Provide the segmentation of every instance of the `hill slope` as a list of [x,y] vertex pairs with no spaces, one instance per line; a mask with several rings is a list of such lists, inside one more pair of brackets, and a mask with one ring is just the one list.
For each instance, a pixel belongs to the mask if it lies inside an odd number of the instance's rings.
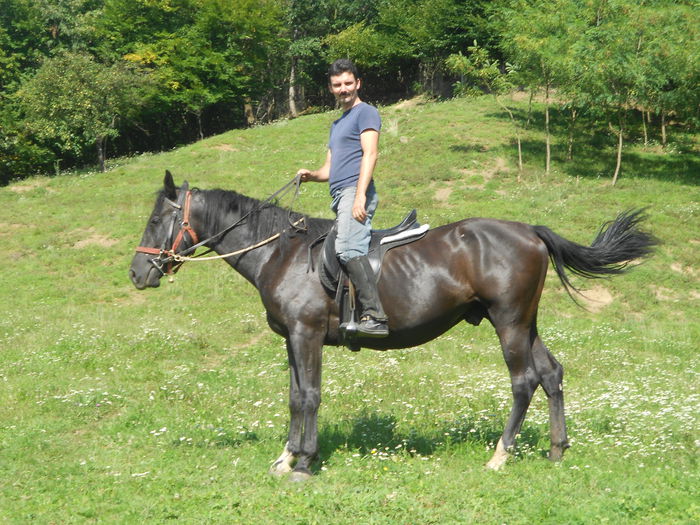
[[[589,311],[574,306],[555,278],[548,279],[539,321],[545,340],[565,366],[569,423],[574,445],[559,469],[540,458],[547,445],[546,399],[539,392],[523,429],[518,456],[502,475],[481,469],[503,424],[510,401],[509,380],[491,327],[460,327],[425,348],[383,354],[327,348],[320,436],[322,446],[319,479],[297,489],[266,477],[266,466],[281,451],[286,431],[286,358],[282,341],[268,330],[256,290],[223,263],[191,264],[179,272],[176,283],[146,292],[134,290],[126,273],[166,168],[199,188],[223,187],[263,199],[288,181],[300,166],[315,167],[324,159],[327,130],[336,113],[317,114],[258,128],[230,132],[171,152],[118,160],[105,175],[87,172],[52,178],[38,177],[0,189],[3,286],[0,290],[0,401],[4,414],[0,427],[0,515],[10,522],[161,521],[208,522],[390,523],[509,522],[690,522],[700,517],[692,495],[698,488],[698,302],[697,254],[700,244],[698,152],[664,154],[630,150],[617,188],[609,187],[610,150],[583,147],[572,165],[562,162],[564,137],[555,137],[555,172],[546,177],[540,172],[542,135],[531,129],[525,136],[526,171],[518,183],[509,121],[488,98],[432,103],[413,101],[381,109],[384,122],[377,178],[382,199],[376,227],[392,226],[409,208],[418,207],[421,221],[434,226],[469,216],[488,216],[546,225],[571,240],[588,244],[600,226],[626,208],[649,206],[649,229],[664,242],[654,257],[624,277],[587,284]],[[326,186],[306,184],[295,209],[316,216],[331,217]]]

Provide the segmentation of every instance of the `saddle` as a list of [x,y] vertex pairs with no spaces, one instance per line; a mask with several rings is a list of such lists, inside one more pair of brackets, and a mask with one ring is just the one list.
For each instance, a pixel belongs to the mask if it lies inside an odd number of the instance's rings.
[[[359,350],[359,344],[354,340],[349,330],[347,334],[341,328],[355,321],[354,299],[349,297],[349,280],[336,255],[335,248],[337,229],[335,225],[326,235],[318,259],[319,277],[322,284],[329,293],[334,295],[340,307],[341,332],[340,337],[341,343],[355,351]],[[429,225],[420,225],[417,221],[417,213],[414,208],[398,225],[391,228],[380,230],[373,230],[369,248],[368,257],[377,281],[379,280],[383,258],[390,249],[408,244],[424,237],[429,228]]]
[[[428,229],[427,225],[421,226],[417,221],[417,213],[414,208],[398,225],[388,229],[373,230],[369,247],[368,258],[378,281],[381,270],[381,263],[386,252],[392,248],[412,242],[422,237]],[[321,282],[326,290],[332,293],[336,292],[344,272],[335,252],[335,243],[337,235],[337,227],[335,226],[327,233],[319,257],[319,275]]]

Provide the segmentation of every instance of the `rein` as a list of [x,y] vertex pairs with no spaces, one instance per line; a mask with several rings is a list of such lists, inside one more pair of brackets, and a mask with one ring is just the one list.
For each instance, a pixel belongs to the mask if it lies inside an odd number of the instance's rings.
[[[180,223],[180,229],[172,244],[171,249],[166,249],[168,241],[164,241],[161,248],[138,246],[135,252],[159,256],[150,261],[163,275],[173,276],[186,261],[207,261],[221,259],[243,254],[258,248],[275,240],[281,236],[282,232],[276,234],[251,246],[223,255],[203,257],[207,254],[212,252],[214,248],[209,248],[206,252],[192,257],[187,256],[198,248],[219,239],[239,225],[251,215],[259,211],[266,205],[281,195],[286,194],[291,187],[295,187],[294,195],[288,211],[288,221],[290,226],[298,231],[306,231],[305,227],[297,227],[306,220],[304,216],[292,223],[292,208],[300,192],[301,176],[297,176],[270,196],[261,202],[235,222],[218,233],[200,242],[196,233],[189,223],[192,191],[188,189],[188,185],[186,181],[181,188],[178,203],[165,199],[175,209],[172,215],[171,232],[168,239],[172,239],[176,223],[178,219],[178,212],[182,210],[182,219]],[[194,245],[178,253],[178,249],[186,234],[189,235]],[[166,271],[162,268],[167,265]]]
[[[204,257],[205,253],[194,257],[190,257],[178,254],[170,255],[174,261],[182,263],[188,261],[207,261],[221,259],[239,255],[253,250],[271,242],[277,239],[281,236],[282,232],[278,232],[278,233],[254,245],[225,254],[213,256]],[[290,224],[295,227],[306,219],[303,217]]]

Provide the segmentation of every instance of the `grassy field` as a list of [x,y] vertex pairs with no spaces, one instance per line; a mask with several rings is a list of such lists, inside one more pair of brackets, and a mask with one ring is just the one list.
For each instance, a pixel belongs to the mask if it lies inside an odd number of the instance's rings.
[[[222,262],[185,265],[174,283],[140,293],[128,281],[127,270],[166,168],[199,188],[223,187],[263,199],[289,180],[300,166],[316,167],[323,161],[328,125],[338,114],[324,113],[218,136],[174,151],[114,161],[107,173],[80,172],[53,178],[36,177],[0,189],[3,284],[0,298],[0,523],[222,523],[365,524],[700,523],[699,411],[700,149],[697,136],[675,134],[668,150],[635,144],[626,150],[621,178],[614,189],[608,185],[614,164],[612,138],[585,134],[573,163],[564,162],[565,130],[556,129],[553,173],[543,175],[543,137],[534,127],[524,135],[525,172],[518,183],[509,122],[489,98],[431,103],[411,101],[381,109],[384,125],[377,179],[382,200],[376,227],[392,226],[413,206],[419,209],[420,221],[435,226],[469,216],[488,216],[546,225],[575,242],[590,243],[600,225],[626,208],[648,206],[648,228],[663,242],[654,257],[624,277],[585,283],[587,311],[575,306],[551,273],[541,304],[539,323],[544,340],[564,366],[567,413],[572,447],[559,465],[544,459],[549,444],[545,395],[538,390],[521,433],[517,453],[501,473],[484,470],[510,409],[510,383],[491,325],[461,326],[425,347],[383,353],[326,347],[320,427],[321,454],[315,479],[300,485],[270,477],[266,470],[281,451],[286,437],[288,374],[283,340],[269,331],[256,290]],[[325,185],[305,185],[296,209],[314,216],[331,217]]]

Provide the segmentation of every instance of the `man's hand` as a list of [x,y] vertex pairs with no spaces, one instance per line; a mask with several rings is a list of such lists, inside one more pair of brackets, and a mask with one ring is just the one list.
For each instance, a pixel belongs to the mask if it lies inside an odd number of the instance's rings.
[[364,223],[367,217],[366,208],[365,210],[366,202],[366,194],[362,193],[363,194],[356,194],[355,199],[353,204],[352,213],[354,219],[361,223]]
[[324,182],[329,180],[331,160],[331,153],[328,149],[325,162],[322,167],[315,171],[304,168],[298,170],[296,175],[300,177],[301,182],[306,182],[310,181],[319,182]]
[[297,174],[300,178],[301,182],[305,182],[313,180],[313,176],[312,171],[304,168],[298,170]]

